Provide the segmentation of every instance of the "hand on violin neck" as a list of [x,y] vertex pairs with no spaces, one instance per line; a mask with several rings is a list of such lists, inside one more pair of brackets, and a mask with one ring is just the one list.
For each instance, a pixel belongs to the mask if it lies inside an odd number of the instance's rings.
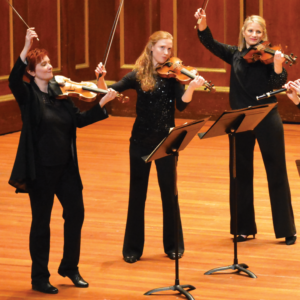
[[206,29],[207,25],[206,18],[206,14],[204,9],[200,8],[196,11],[196,12],[194,16],[195,16],[195,18],[199,21],[197,22],[199,31],[202,31]]
[[187,103],[191,102],[193,94],[196,88],[200,87],[204,84],[205,80],[202,76],[196,76],[190,83],[183,96],[182,97],[182,101],[186,103]]
[[106,104],[116,98],[117,94],[117,92],[116,91],[112,89],[108,89],[107,92],[107,94],[103,97],[101,99],[99,103],[99,104],[101,108]]
[[276,51],[274,55],[274,71],[278,74],[280,74],[283,70],[282,64],[285,60],[285,58],[282,52],[277,50]]
[[205,81],[205,79],[201,76],[196,76],[195,79],[194,79],[190,82],[189,87],[194,90],[197,88],[202,87]]

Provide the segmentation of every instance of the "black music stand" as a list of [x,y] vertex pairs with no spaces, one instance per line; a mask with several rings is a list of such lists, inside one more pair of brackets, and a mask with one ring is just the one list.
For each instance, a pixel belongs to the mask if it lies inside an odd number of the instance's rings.
[[201,120],[197,120],[174,128],[170,131],[169,135],[165,138],[162,141],[154,150],[150,155],[142,157],[142,158],[146,163],[166,156],[172,155],[175,157],[174,164],[174,178],[175,186],[174,190],[175,212],[175,222],[174,226],[176,239],[175,240],[175,285],[167,287],[158,288],[148,291],[143,295],[149,295],[158,292],[170,290],[177,291],[185,296],[190,300],[194,300],[194,298],[187,292],[195,289],[195,287],[191,285],[180,285],[179,280],[179,273],[178,250],[179,239],[178,235],[179,231],[178,204],[177,177],[177,172],[178,152],[183,150],[189,143],[192,139],[199,131],[209,118],[206,118]]
[[275,106],[277,103],[262,105],[242,109],[229,111],[225,111],[210,128],[207,132],[198,134],[201,139],[206,138],[214,137],[227,134],[229,135],[230,149],[230,172],[233,182],[231,186],[230,193],[233,197],[233,213],[232,217],[234,226],[234,261],[233,265],[211,269],[204,274],[209,275],[215,272],[231,269],[234,270],[239,270],[236,272],[244,272],[252,278],[258,278],[255,274],[247,269],[249,265],[243,264],[238,264],[237,251],[237,189],[236,166],[236,150],[235,143],[236,133],[238,133],[253,130]]
[[295,160],[296,164],[299,176],[300,176],[300,160],[296,160],[296,162]]

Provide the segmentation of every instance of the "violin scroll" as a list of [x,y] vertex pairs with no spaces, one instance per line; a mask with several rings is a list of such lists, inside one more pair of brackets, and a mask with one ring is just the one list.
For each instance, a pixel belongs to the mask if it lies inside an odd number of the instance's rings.
[[129,97],[127,96],[122,95],[124,94],[118,94],[116,98],[118,99],[118,102],[119,100],[122,104],[125,103],[129,102]]

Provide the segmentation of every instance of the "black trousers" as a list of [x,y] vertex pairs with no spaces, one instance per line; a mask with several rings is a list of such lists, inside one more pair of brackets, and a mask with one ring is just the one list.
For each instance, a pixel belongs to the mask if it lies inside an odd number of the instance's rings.
[[46,166],[37,165],[37,178],[29,194],[32,212],[32,221],[30,235],[30,252],[32,260],[32,284],[36,284],[49,281],[50,274],[48,268],[50,245],[50,220],[55,194],[63,207],[64,229],[64,248],[63,257],[59,268],[59,272],[69,274],[78,272],[78,267],[80,251],[81,230],[84,218],[84,209],[82,193],[79,174],[73,162],[71,160],[67,165],[55,166],[50,167]]
[[[123,249],[123,256],[135,256],[139,259],[142,255],[144,246],[144,214],[151,163],[145,163],[141,157],[151,153],[151,149],[144,148],[131,142],[130,149],[130,188],[128,214]],[[175,158],[172,156],[168,156],[155,161],[161,194],[163,213],[163,240],[164,250],[166,254],[175,252],[175,221],[174,188],[175,184],[174,179],[174,164]],[[184,252],[184,246],[182,228],[180,220],[179,239],[179,252]],[[180,219],[180,212],[179,214],[179,221]]]
[[[253,195],[253,157],[255,142],[257,139],[261,152],[267,175],[269,192],[273,219],[274,231],[277,238],[292,236],[296,233],[293,211],[291,201],[291,197],[287,173],[285,155],[284,134],[282,121],[276,107],[275,107],[255,129],[254,132],[250,131],[236,135],[236,148],[237,194],[238,213],[237,215],[238,223],[237,234],[249,235],[256,234],[257,230],[255,221],[255,217]],[[233,220],[231,220],[231,234],[234,234]],[[232,195],[230,195],[231,211],[232,216]]]

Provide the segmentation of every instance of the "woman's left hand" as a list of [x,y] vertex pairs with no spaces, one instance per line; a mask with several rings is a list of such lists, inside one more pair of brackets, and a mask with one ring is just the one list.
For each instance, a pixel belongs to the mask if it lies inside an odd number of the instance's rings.
[[275,54],[274,55],[274,69],[275,73],[279,74],[282,73],[283,69],[283,66],[282,65],[285,60],[283,53],[280,51],[276,50]]
[[116,91],[112,89],[108,89],[107,91],[108,91],[106,95],[103,97],[101,99],[99,103],[102,108],[106,103],[107,103],[114,99],[115,99],[116,95],[117,97],[117,93]]
[[285,60],[283,53],[280,51],[276,50],[275,52],[274,59],[274,64],[279,64],[283,65],[282,64]]
[[198,76],[198,75],[190,82],[189,87],[192,87],[190,88],[195,89],[202,86],[204,84],[205,80],[202,76]]

